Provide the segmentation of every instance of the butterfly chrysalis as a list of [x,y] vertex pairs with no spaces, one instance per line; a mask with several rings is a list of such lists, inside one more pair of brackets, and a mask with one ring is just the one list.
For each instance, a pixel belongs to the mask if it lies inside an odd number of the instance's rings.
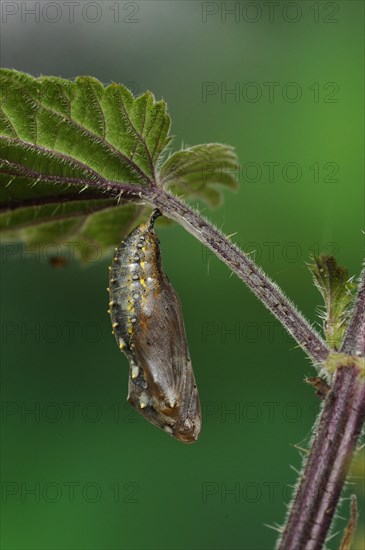
[[138,226],[116,249],[109,276],[110,312],[114,334],[119,347],[126,355],[130,365],[128,401],[134,408],[153,424],[163,429],[177,439],[184,442],[193,442],[197,440],[201,426],[201,412],[198,392],[190,359],[183,320],[181,304],[177,294],[163,270],[158,239],[154,227],[155,219],[162,214],[156,209],[148,221]]

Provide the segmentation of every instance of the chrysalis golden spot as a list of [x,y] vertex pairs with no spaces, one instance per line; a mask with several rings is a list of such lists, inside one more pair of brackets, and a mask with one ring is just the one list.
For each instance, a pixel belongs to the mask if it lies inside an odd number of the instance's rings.
[[119,326],[119,324],[120,323],[116,322],[112,324],[113,328],[115,328]]
[[132,379],[134,379],[138,377],[139,371],[139,367],[135,365],[133,365],[131,371],[131,375]]
[[139,398],[139,404],[141,409],[145,408],[148,404],[148,396],[146,392],[142,392]]
[[112,300],[109,302],[109,306],[113,306],[114,305],[114,301]]

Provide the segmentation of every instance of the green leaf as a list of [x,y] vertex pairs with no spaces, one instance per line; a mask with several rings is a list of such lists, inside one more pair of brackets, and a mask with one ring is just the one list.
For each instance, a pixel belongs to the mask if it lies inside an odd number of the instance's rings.
[[3,69],[0,73],[1,96],[0,113],[0,230],[4,240],[21,239],[29,243],[58,243],[76,241],[80,246],[92,242],[103,248],[111,246],[118,242],[129,229],[148,214],[149,209],[120,202],[118,182],[126,182],[138,185],[149,185],[155,178],[155,165],[160,155],[170,140],[168,134],[170,122],[164,101],[156,102],[150,91],[136,98],[122,85],[115,84],[105,87],[93,77],[79,77],[73,82],[53,77],[34,78],[20,72]]
[[323,327],[326,339],[332,349],[339,350],[351,311],[351,307],[353,302],[353,293],[356,288],[356,284],[349,277],[347,268],[338,265],[336,260],[333,256],[323,255],[318,256],[314,256],[314,263],[309,265],[315,284],[323,297],[325,309],[320,312],[323,322]]
[[[180,194],[200,196],[213,205],[219,202],[220,194],[214,186],[219,183],[234,188],[235,183],[229,171],[237,160],[231,148],[217,144],[197,146],[174,154],[163,165],[163,157],[170,142],[170,120],[164,100],[156,101],[152,93],[148,91],[136,98],[122,85],[113,83],[105,87],[95,78],[83,76],[71,82],[57,77],[45,77],[35,78],[14,70],[0,69],[0,230],[3,240],[20,239],[28,243],[51,243],[77,242],[82,246],[93,243],[103,249],[117,244],[127,231],[148,215],[151,207],[127,203],[125,192],[132,189],[136,197],[141,186],[158,189],[163,184]],[[205,165],[206,175],[201,171]],[[162,165],[161,173],[157,170]]]
[[148,183],[155,178],[155,164],[160,154],[170,140],[168,136],[170,121],[164,100],[156,102],[152,93],[148,91],[136,99],[123,85],[113,84],[105,87],[97,80],[91,77],[79,77],[73,82],[53,77],[41,77],[36,79],[19,72],[3,69],[0,73],[0,82],[2,90],[0,134],[11,160],[21,157],[22,164],[30,168],[38,167],[42,163],[42,168],[47,168],[46,173],[60,175],[60,168],[64,168],[62,176],[77,177],[82,176],[94,179],[101,176],[109,180]]
[[237,157],[233,148],[227,145],[217,143],[198,145],[182,150],[171,155],[165,162],[161,168],[160,175],[163,187],[170,187],[172,191],[180,195],[188,195],[192,194],[202,199],[209,204],[213,206],[217,206],[221,203],[222,195],[219,186],[235,189],[237,188],[237,181],[236,177],[238,168]]

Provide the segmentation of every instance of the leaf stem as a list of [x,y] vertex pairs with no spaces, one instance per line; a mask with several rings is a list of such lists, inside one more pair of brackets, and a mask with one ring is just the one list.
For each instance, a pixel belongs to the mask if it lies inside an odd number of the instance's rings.
[[281,290],[250,258],[198,212],[181,201],[175,196],[169,193],[160,191],[149,196],[148,190],[142,192],[142,197],[147,199],[162,211],[164,215],[178,222],[190,233],[215,253],[253,292],[268,309],[272,312],[299,344],[316,363],[320,364],[324,362],[329,352],[328,347],[319,335]]

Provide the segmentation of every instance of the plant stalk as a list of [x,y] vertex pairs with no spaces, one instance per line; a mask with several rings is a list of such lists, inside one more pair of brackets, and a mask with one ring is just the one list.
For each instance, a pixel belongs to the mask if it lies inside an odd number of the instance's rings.
[[160,190],[152,196],[148,197],[149,201],[160,209],[164,215],[176,221],[198,240],[211,250],[240,278],[283,325],[316,364],[323,364],[329,352],[327,345],[283,292],[253,261],[212,224],[199,213],[172,194]]
[[365,356],[365,266],[360,277],[358,288],[358,292],[353,311],[351,320],[347,330],[341,350],[344,353],[349,353],[356,356]]
[[[320,550],[324,544],[333,519],[365,419],[365,383],[364,370],[359,369],[355,364],[340,367],[336,370],[331,390],[327,396],[315,430],[316,434],[297,489],[282,536],[278,545],[278,550]],[[340,352],[356,358],[361,357],[365,367],[365,270],[362,271],[352,316]]]
[[337,370],[332,388],[327,397],[316,429],[316,434],[312,444],[312,448],[304,468],[294,501],[291,506],[284,531],[278,545],[278,550],[320,550],[324,545],[348,472],[365,419],[365,380],[360,378],[358,368],[345,366]]

